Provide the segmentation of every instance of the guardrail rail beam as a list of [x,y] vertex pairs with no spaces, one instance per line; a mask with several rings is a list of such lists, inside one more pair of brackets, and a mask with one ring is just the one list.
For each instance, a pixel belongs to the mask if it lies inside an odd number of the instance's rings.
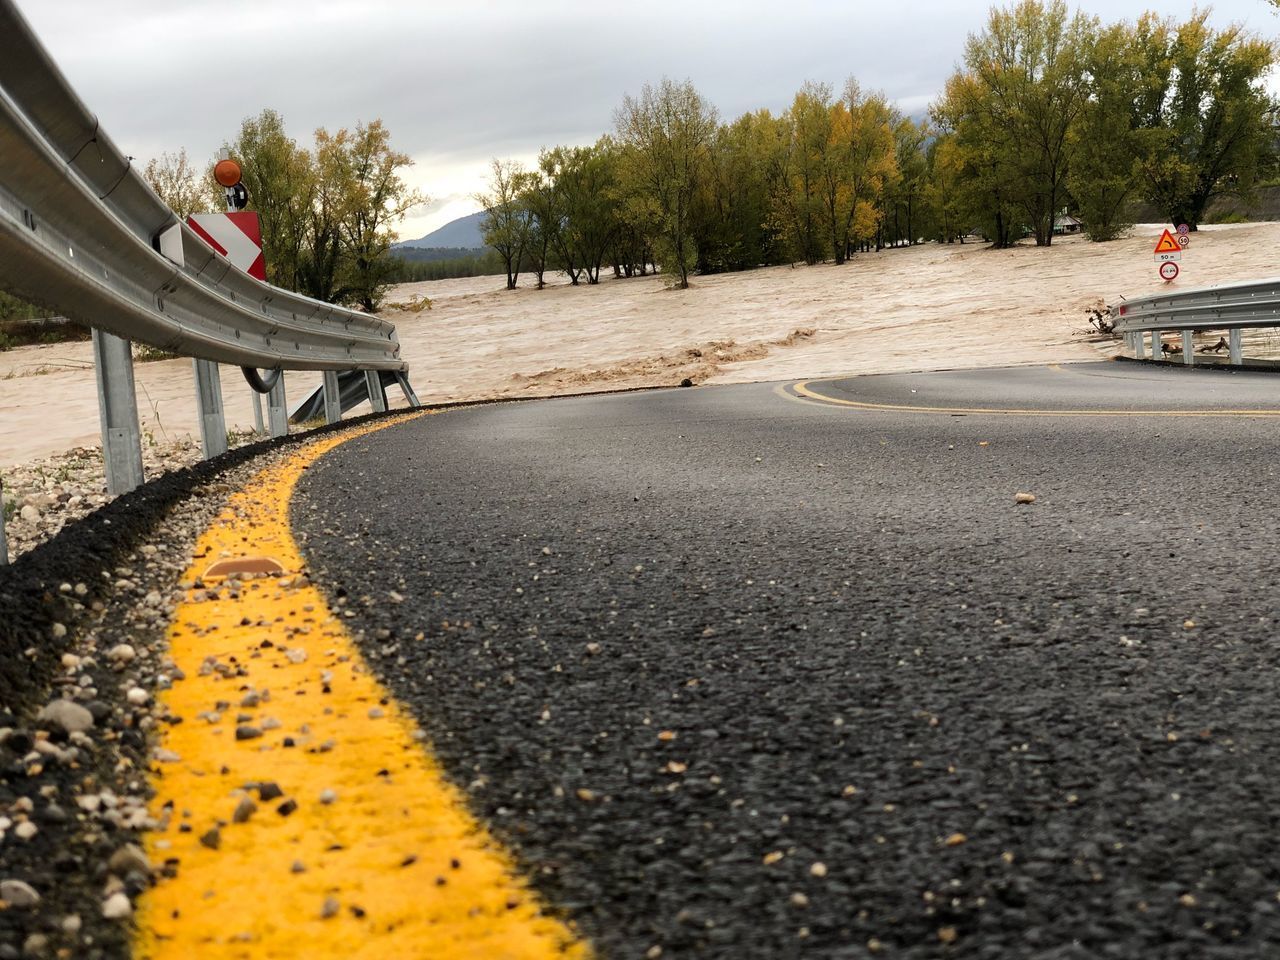
[[[407,373],[394,324],[377,316],[308,297],[255,280],[200,238],[151,188],[134,159],[119,149],[71,86],[13,0],[0,1],[0,290],[56,308],[70,320],[92,327],[108,492],[121,494],[143,483],[141,443],[130,347],[133,341],[194,359],[205,457],[226,450],[226,422],[217,363],[264,370],[360,371],[366,375],[374,410],[384,412],[388,406],[380,377],[382,370],[402,379]],[[272,437],[286,436],[289,426],[282,378],[269,393],[269,426]],[[261,432],[262,413],[255,394],[255,419]]]

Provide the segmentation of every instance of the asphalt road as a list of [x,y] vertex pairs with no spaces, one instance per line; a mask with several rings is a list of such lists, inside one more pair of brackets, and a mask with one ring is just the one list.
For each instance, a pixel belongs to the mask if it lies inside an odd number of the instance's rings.
[[[844,403],[799,399],[792,384],[719,387],[455,409],[347,443],[308,472],[293,517],[318,581],[351,606],[369,659],[430,732],[441,760],[551,903],[573,918],[605,958],[700,957],[1262,958],[1280,956],[1280,647],[1277,643],[1279,416],[1197,414],[1280,410],[1280,382],[1270,376],[1104,364],[853,379],[804,388]],[[1102,416],[974,412],[978,409],[1116,411]]]

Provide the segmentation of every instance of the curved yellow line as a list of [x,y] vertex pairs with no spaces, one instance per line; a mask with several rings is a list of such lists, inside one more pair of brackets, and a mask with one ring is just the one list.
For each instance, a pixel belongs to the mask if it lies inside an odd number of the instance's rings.
[[[519,876],[509,856],[468,811],[460,790],[447,782],[412,720],[374,677],[344,625],[345,618],[309,580],[289,523],[289,500],[301,473],[337,444],[391,424],[385,422],[316,441],[251,480],[200,538],[186,579],[194,585],[174,615],[168,638],[177,681],[158,695],[159,710],[180,723],[165,724],[149,775],[155,790],[152,813],[165,826],[147,835],[149,859],[177,873],[141,897],[134,956],[143,960],[194,960],[244,958],[502,958],[506,960],[584,960],[590,951],[566,925],[550,917]],[[215,561],[267,557],[279,564],[272,573],[227,580],[209,573]],[[261,732],[249,740],[239,736],[247,726]]]
[[814,390],[810,385],[813,381],[803,381],[793,384],[792,388],[799,396],[817,402],[866,410],[934,414],[1023,416],[1038,417],[1207,417],[1211,418],[1234,417],[1280,417],[1280,409],[1167,410],[1075,409],[1052,410],[1021,408],[949,407],[863,402],[831,397]]

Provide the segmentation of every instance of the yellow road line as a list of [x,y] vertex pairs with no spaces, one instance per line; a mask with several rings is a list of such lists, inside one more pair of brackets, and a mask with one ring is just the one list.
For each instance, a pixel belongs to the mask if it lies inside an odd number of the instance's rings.
[[[414,724],[371,674],[337,615],[309,580],[289,526],[288,505],[296,480],[320,456],[345,440],[391,425],[384,423],[320,440],[254,478],[200,538],[188,579],[194,582],[217,561],[242,557],[270,557],[286,572],[239,581],[210,579],[178,608],[170,633],[171,656],[185,676],[158,697],[180,724],[166,726],[152,770],[155,815],[170,822],[147,839],[152,863],[172,862],[177,871],[141,899],[135,956],[152,960],[203,960],[207,958],[471,958],[489,960],[586,959],[591,952],[564,923],[550,917],[516,873],[511,859],[468,812],[462,798],[418,739]],[[236,808],[250,817],[237,823]]]
[[1036,417],[1206,417],[1210,418],[1233,417],[1280,417],[1280,409],[1234,409],[1210,410],[1200,409],[1178,410],[1072,409],[1052,410],[1024,408],[945,407],[865,402],[832,397],[814,390],[810,385],[811,380],[793,384],[792,389],[802,397],[818,402],[868,410],[933,414],[1025,416]]

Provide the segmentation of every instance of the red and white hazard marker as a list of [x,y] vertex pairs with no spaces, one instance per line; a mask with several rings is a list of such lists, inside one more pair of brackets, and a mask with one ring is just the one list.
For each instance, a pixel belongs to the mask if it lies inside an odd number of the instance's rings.
[[194,232],[220,254],[228,259],[233,265],[259,280],[266,281],[265,264],[263,256],[261,228],[257,212],[240,212],[194,214],[188,217],[188,224]]
[[1159,274],[1161,278],[1167,282],[1172,281],[1179,275],[1179,266],[1176,262],[1170,261],[1166,261],[1159,264]]

